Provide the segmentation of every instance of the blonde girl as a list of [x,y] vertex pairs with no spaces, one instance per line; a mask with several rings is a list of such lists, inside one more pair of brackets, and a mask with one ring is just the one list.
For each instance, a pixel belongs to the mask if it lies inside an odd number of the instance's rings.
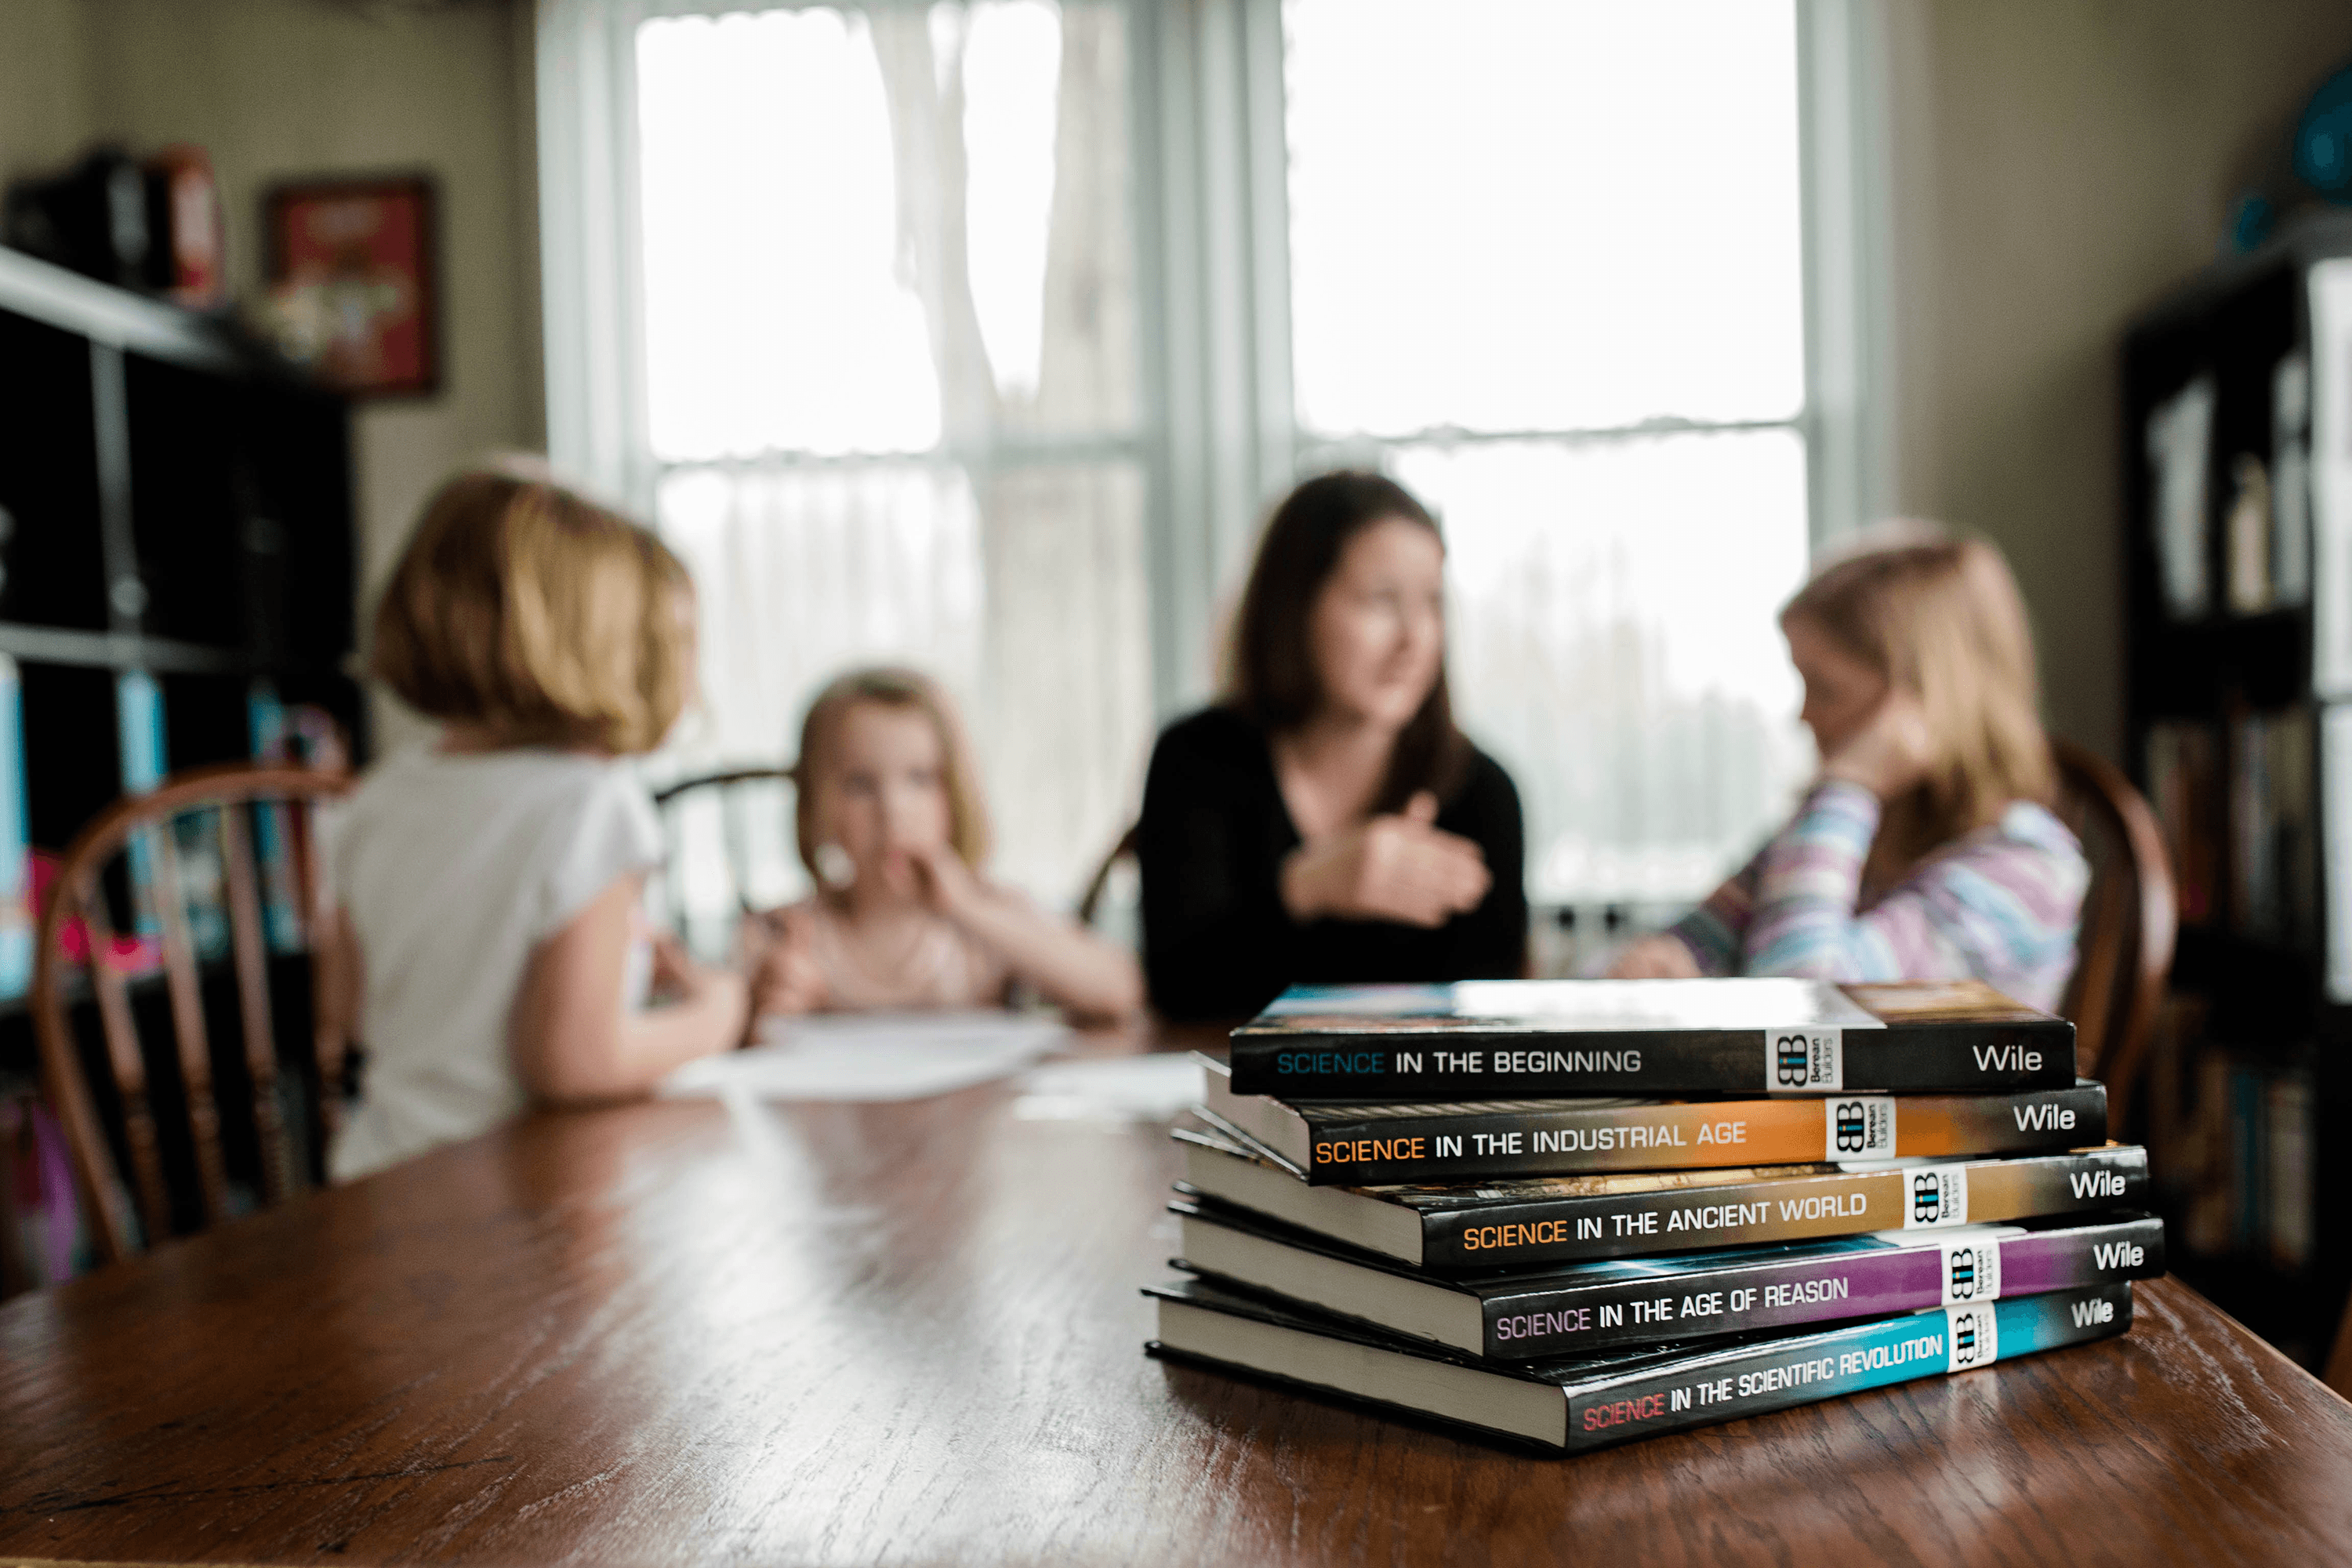
[[676,1066],[737,1043],[746,1024],[746,985],[735,974],[694,964],[672,942],[655,941],[639,910],[643,879],[663,853],[652,805],[622,759],[652,749],[690,698],[694,647],[691,590],[680,563],[648,531],[530,472],[482,471],[455,478],[432,499],[379,604],[373,629],[372,673],[442,728],[432,743],[390,757],[362,784],[336,831],[331,854],[346,932],[359,953],[358,1026],[367,1055],[362,1099],[330,1152],[332,1173],[348,1180],[490,1127],[531,1102],[590,1102],[639,1095]]
[[932,680],[909,669],[871,668],[847,674],[827,686],[807,710],[796,770],[795,828],[799,852],[819,890],[798,904],[753,918],[747,931],[761,960],[754,979],[754,1009],[761,1015],[888,1009],[956,1008],[1001,1005],[1020,982],[1075,1016],[1101,1021],[1123,1016],[1141,1004],[1141,974],[1132,956],[982,879],[990,832],[969,745],[950,701]]
[[2050,810],[2053,764],[2039,717],[2034,651],[2021,601],[2005,562],[1991,545],[1910,523],[1877,532],[1823,567],[1782,611],[1781,626],[1805,689],[1802,720],[1812,730],[1822,761],[1820,777],[1793,819],[1748,866],[1675,927],[1630,947],[1612,973],[1633,977],[1751,973],[1858,980],[1978,978],[2032,1005],[2053,1007],[2074,963],[2077,924],[2089,873],[2078,841]]

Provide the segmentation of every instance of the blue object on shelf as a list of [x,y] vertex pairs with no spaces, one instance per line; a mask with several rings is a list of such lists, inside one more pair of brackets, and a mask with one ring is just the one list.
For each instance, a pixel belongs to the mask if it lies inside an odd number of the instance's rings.
[[2341,204],[2352,204],[2352,68],[2347,68],[2324,82],[2308,103],[2294,135],[2293,164],[2296,176],[2326,199]]

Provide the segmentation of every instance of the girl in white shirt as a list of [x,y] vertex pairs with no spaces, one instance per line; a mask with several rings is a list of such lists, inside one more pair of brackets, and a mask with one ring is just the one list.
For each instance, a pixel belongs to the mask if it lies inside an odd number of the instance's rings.
[[[393,757],[372,773],[340,816],[331,858],[348,939],[357,951],[358,1035],[366,1053],[362,1099],[329,1152],[333,1177],[349,1180],[491,1127],[532,1101],[572,1103],[635,1097],[680,1063],[733,1046],[744,1032],[748,995],[740,976],[694,963],[671,942],[653,938],[639,905],[643,880],[663,854],[652,804],[620,758],[650,751],[672,725],[692,691],[692,589],[678,560],[646,530],[541,478],[494,470],[459,476],[432,499],[378,606],[371,671],[443,728],[436,744]],[[668,1005],[644,1008],[649,991],[666,994]]]

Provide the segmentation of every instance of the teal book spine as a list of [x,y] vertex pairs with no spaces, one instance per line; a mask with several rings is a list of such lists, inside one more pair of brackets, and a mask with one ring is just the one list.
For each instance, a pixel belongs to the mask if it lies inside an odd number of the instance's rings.
[[1788,1341],[1746,1345],[1645,1375],[1571,1393],[1567,1447],[1572,1453],[1832,1398],[1932,1375],[1951,1373],[2123,1332],[2131,1321],[2130,1285],[2120,1282],[2100,1288],[1937,1309]]
[[[277,803],[266,802],[257,805],[254,815],[254,845],[267,944],[273,952],[299,952],[302,945],[301,917],[291,858],[291,834],[286,808]],[[271,682],[257,679],[249,689],[247,709],[251,755],[259,763],[282,765],[289,763],[289,714]]]
[[[144,670],[130,670],[117,677],[116,710],[121,787],[126,795],[142,795],[156,789],[165,776],[167,750],[163,697],[155,679]],[[163,930],[158,896],[155,842],[149,833],[133,834],[126,848],[133,900],[133,933],[144,943],[160,943]]]
[[16,660],[0,654],[0,996],[19,996],[28,992],[34,963],[34,914],[29,899],[29,852],[21,685]]

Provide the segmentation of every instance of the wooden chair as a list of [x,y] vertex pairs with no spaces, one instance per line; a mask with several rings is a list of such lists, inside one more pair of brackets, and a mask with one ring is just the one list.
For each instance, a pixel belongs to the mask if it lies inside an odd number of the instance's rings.
[[1091,877],[1076,907],[1076,918],[1082,926],[1093,926],[1116,868],[1122,859],[1132,858],[1138,854],[1140,825],[1139,821],[1130,824],[1104,858]]
[[2112,763],[2070,741],[2053,739],[2060,785],[2057,814],[2080,838],[2093,872],[2084,906],[2077,964],[2058,1010],[2076,1024],[2078,1071],[2106,1083],[2113,1136],[2126,1137],[2134,1116],[2133,1097],[2172,961],[2177,930],[2177,896],[2158,824],[2147,801]]
[[[199,958],[191,927],[176,823],[206,813],[216,825],[228,953],[260,1165],[257,1201],[276,1205],[296,1190],[279,1096],[279,1063],[271,1003],[261,869],[253,848],[258,833],[281,841],[284,857],[268,867],[310,962],[312,1014],[308,1033],[318,1072],[314,1146],[321,1152],[334,1129],[349,1028],[342,1000],[352,975],[320,865],[315,809],[350,789],[346,773],[240,763],[186,771],[102,811],[66,850],[37,931],[32,1005],[46,1092],[61,1121],[103,1261],[116,1261],[172,1233],[173,1211],[131,978],[108,958],[117,943],[103,874],[119,856],[129,861],[133,904],[154,922],[178,1081],[205,1224],[226,1216],[230,1196]],[[73,972],[80,970],[96,1005],[129,1170],[118,1165],[68,1009]],[[86,940],[84,957],[68,956],[64,937],[77,921]]]
[[[748,829],[748,786],[793,784],[793,771],[785,767],[760,766],[733,769],[687,778],[655,791],[653,797],[674,862],[683,839],[682,818],[690,800],[716,792],[719,805],[722,847],[728,875],[732,883],[737,913],[753,913],[754,904],[750,892],[755,879],[751,834]],[[690,914],[673,882],[668,900],[669,922],[682,940],[689,937],[685,925]]]

